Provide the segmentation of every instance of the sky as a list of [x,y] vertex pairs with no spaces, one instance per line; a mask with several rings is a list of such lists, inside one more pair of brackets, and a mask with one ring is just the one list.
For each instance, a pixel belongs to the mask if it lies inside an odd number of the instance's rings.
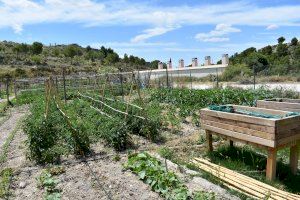
[[179,59],[184,59],[186,65],[191,63],[192,58],[197,57],[200,63],[204,62],[204,56],[211,56],[214,63],[220,60],[221,56],[226,53],[230,55],[250,47],[260,48],[269,44],[277,44],[277,37],[284,36],[288,42],[293,37],[300,38],[300,0],[254,0],[250,1],[198,0],[112,0],[0,0],[0,40],[29,43],[39,41],[46,45],[53,44],[69,44],[76,43],[83,46],[89,45],[95,48],[103,46],[113,48],[122,58],[125,53],[145,58],[147,61],[156,60],[166,61],[170,59],[177,65]]

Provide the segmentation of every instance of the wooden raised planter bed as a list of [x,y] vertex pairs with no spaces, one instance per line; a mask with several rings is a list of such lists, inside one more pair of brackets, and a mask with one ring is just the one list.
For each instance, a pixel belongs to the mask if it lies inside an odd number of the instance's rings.
[[[267,179],[272,180],[275,178],[276,172],[276,157],[278,148],[290,147],[290,165],[293,173],[297,173],[298,159],[298,150],[300,138],[300,115],[286,117],[285,116],[291,112],[261,108],[243,106],[229,105],[233,107],[233,113],[211,110],[207,108],[201,110],[201,117],[200,119],[202,127],[206,132],[207,142],[209,151],[213,151],[212,140],[212,134],[216,134],[227,138],[231,141],[238,141],[262,147],[268,150],[268,154],[266,172]],[[252,116],[239,113],[239,110],[247,111],[251,112],[269,114],[283,117],[278,119],[274,118],[265,118]]]
[[279,110],[289,111],[296,112],[300,112],[300,99],[292,99],[280,98],[276,98],[274,99],[258,100],[257,103],[257,107],[261,108],[265,108]]

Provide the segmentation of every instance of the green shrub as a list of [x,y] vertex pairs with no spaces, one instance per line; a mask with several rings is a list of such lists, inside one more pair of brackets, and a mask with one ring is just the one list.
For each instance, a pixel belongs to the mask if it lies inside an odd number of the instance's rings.
[[226,81],[231,81],[235,79],[239,79],[246,76],[247,77],[251,75],[252,73],[251,69],[250,69],[244,65],[232,65],[227,67],[221,76],[220,79]]

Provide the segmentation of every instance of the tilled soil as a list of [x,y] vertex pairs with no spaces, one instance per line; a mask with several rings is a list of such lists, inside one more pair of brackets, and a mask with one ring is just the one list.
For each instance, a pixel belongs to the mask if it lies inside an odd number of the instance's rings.
[[90,161],[77,163],[77,164],[66,167],[66,172],[62,174],[58,177],[60,181],[59,188],[63,191],[62,193],[63,199],[105,199],[144,200],[161,199],[157,193],[151,191],[150,187],[139,180],[137,176],[128,171],[124,171],[122,164],[127,161],[126,155],[120,155],[121,159],[120,161],[114,161],[114,156],[105,156],[102,158]]
[[21,107],[17,108],[12,108],[11,111],[11,116],[1,124],[0,129],[0,152],[1,154],[2,147],[5,142],[9,136],[11,132],[15,129],[16,125],[16,124],[25,114],[28,109],[27,107]]

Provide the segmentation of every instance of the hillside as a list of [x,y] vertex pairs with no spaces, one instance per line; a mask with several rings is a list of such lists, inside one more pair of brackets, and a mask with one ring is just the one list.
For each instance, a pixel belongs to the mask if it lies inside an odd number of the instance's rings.
[[0,69],[1,67],[0,77],[9,74],[19,78],[26,77],[45,76],[52,73],[60,73],[62,67],[66,67],[68,73],[98,73],[122,71],[130,71],[136,69],[143,69],[156,68],[158,61],[146,62],[145,59],[134,56],[129,56],[125,54],[123,58],[122,58],[111,48],[100,47],[99,49],[95,49],[88,46],[84,48],[76,44],[62,45],[46,46],[39,42],[35,42],[32,44],[17,43],[13,42],[3,41],[0,44]]
[[236,53],[230,57],[230,65],[222,76],[225,81],[236,81],[246,79],[252,76],[254,69],[257,76],[274,76],[272,75],[281,76],[285,75],[296,77],[300,76],[300,44],[297,39],[298,38],[293,38],[289,43],[285,43],[285,37],[280,37],[277,44],[273,46],[269,45],[259,49],[252,47],[245,50],[240,53]]

